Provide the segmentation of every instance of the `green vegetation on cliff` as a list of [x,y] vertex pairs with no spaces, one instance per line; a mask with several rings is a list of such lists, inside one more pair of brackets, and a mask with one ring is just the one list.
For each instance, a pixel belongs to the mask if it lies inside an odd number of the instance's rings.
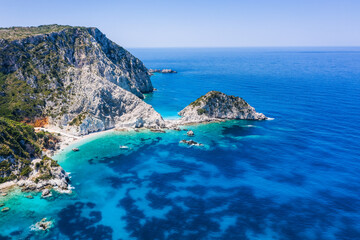
[[[24,176],[28,176],[31,171],[30,163],[32,158],[41,158],[41,148],[54,148],[57,141],[58,141],[52,134],[43,132],[35,133],[34,129],[32,126],[1,117],[0,118],[0,183],[15,179],[17,175]],[[45,160],[49,160],[55,166],[57,163],[49,157],[44,158]]]
[[[200,106],[202,102],[206,102],[209,99],[215,98],[221,96],[222,94],[221,92],[217,91],[211,91],[207,93],[207,94],[200,97],[193,102],[189,104],[191,105],[189,106],[197,107],[195,106]],[[232,97],[234,96],[229,96]],[[200,113],[199,115],[201,115]]]
[[32,157],[40,156],[41,150],[39,145],[37,142],[38,138],[34,130],[34,128],[28,125],[0,117],[0,156],[7,157],[11,156],[17,159],[28,159]]
[[[43,117],[43,113],[45,105],[45,101],[49,100],[55,102],[60,102],[68,97],[66,90],[61,80],[64,76],[61,70],[69,65],[66,61],[58,56],[58,48],[54,42],[50,41],[44,41],[22,44],[18,42],[0,41],[0,115],[9,118],[16,120],[32,120],[36,117]],[[28,34],[26,36],[39,34],[45,31],[49,31],[62,30],[70,27],[64,26],[52,25],[37,28],[33,27],[29,28],[10,28],[6,30],[16,36],[24,32]],[[0,38],[7,39],[4,34],[5,30],[0,28]],[[63,43],[67,43],[66,34],[60,39]],[[75,29],[70,28],[69,31],[75,31]]]
[[58,32],[68,28],[73,28],[70,26],[69,26],[53,24],[51,25],[43,25],[36,27],[18,27],[4,28],[0,28],[0,38],[2,39],[11,40],[9,41],[21,39],[31,36],[43,34],[49,34],[53,32]]

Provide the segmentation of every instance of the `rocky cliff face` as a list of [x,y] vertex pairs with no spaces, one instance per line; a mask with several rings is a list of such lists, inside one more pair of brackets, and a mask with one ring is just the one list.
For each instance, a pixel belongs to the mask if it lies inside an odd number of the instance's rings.
[[220,92],[212,91],[199,98],[181,111],[178,113],[182,117],[180,121],[184,123],[201,122],[212,121],[222,119],[236,119],[259,120],[263,120],[267,119],[264,114],[256,112],[254,108],[249,105],[245,100],[239,97],[230,96]]
[[49,125],[80,135],[119,126],[142,127],[158,127],[164,126],[164,122],[160,115],[149,105],[142,101],[143,94],[153,90],[148,71],[141,61],[124,49],[108,39],[97,28],[90,28],[51,25],[29,28],[20,28],[0,29],[0,114],[13,119],[33,122],[37,119],[46,118]]

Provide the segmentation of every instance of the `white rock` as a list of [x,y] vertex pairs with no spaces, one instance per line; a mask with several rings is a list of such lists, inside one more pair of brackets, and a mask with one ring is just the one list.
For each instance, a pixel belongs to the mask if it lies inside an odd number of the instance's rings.
[[194,136],[194,132],[191,130],[190,129],[187,133],[188,136]]

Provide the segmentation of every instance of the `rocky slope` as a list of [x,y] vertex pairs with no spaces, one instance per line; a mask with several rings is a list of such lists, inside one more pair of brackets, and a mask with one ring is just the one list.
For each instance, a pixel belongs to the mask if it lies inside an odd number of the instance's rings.
[[205,95],[199,98],[195,101],[178,113],[182,117],[180,121],[182,123],[193,123],[200,122],[215,121],[221,119],[236,119],[259,120],[263,120],[267,119],[264,114],[255,112],[257,111],[252,107],[242,98],[229,95],[216,91],[210,91]]
[[55,161],[44,154],[43,150],[56,150],[57,138],[49,133],[41,132],[35,133],[34,128],[28,125],[0,117],[0,184],[9,181],[14,181],[25,190],[41,190],[48,187],[52,187],[56,188],[60,191],[69,191],[69,179],[67,174]]
[[54,127],[80,135],[116,127],[164,127],[164,122],[162,118],[152,107],[141,100],[143,94],[153,90],[148,71],[141,61],[124,49],[108,39],[96,28],[75,27],[54,25],[25,28],[0,28],[0,114],[9,118],[33,123],[44,122]]

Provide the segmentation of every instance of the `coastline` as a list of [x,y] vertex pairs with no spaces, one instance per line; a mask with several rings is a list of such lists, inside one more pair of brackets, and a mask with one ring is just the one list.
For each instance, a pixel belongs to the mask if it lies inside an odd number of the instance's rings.
[[[99,135],[111,132],[129,130],[127,129],[121,130],[113,129],[109,129],[104,131],[96,132],[91,133],[83,136],[78,136],[72,135],[68,133],[59,131],[51,128],[40,127],[36,127],[34,131],[40,131],[38,130],[46,131],[52,133],[57,133],[60,141],[59,142],[59,148],[55,151],[46,151],[46,155],[47,154],[51,157],[61,152],[68,147],[75,143],[86,140]],[[0,184],[0,193],[6,193],[10,192],[13,188],[22,187],[18,185],[23,182],[25,181],[23,180],[13,180],[11,181],[5,182]],[[32,160],[35,161],[36,159]],[[29,180],[24,180],[27,181]]]
[[120,131],[122,131],[114,128],[102,131],[94,132],[90,133],[86,135],[78,136],[74,135],[61,131],[60,131],[50,128],[40,127],[42,128],[35,128],[35,130],[41,130],[46,131],[52,133],[57,133],[60,141],[58,144],[59,144],[59,148],[57,150],[50,153],[51,157],[57,154],[75,143],[86,140],[99,135],[111,132]]
[[[126,132],[134,131],[138,132],[139,131],[147,129],[151,131],[151,129],[147,128],[113,128],[102,131],[94,132],[90,133],[86,135],[79,136],[73,135],[64,131],[60,131],[56,129],[49,127],[35,127],[35,131],[46,131],[46,132],[58,134],[57,137],[59,138],[58,149],[54,151],[49,150],[44,152],[49,156],[52,157],[57,154],[58,154],[68,148],[73,144],[88,140],[100,136],[100,135],[118,131],[121,132],[128,131]],[[178,119],[165,119],[167,126],[161,129],[173,130],[177,130],[181,128],[178,127],[185,126],[197,125],[201,124],[218,123],[224,122],[228,120],[233,120],[231,119],[213,119],[194,121],[182,121]],[[19,187],[19,183],[24,180],[14,180],[6,182],[0,184],[0,193],[8,193],[12,188]],[[268,118],[265,120],[273,120],[273,118]]]
[[[76,143],[94,138],[97,136],[108,133],[115,132],[133,131],[138,132],[144,130],[151,130],[151,128],[137,128],[129,127],[113,128],[101,131],[93,132],[86,135],[78,136],[70,134],[64,131],[60,131],[56,129],[49,127],[36,127],[35,129],[36,131],[41,130],[46,131],[52,133],[57,133],[60,140],[59,145],[59,149],[51,153],[52,156],[56,155],[72,145]],[[166,127],[160,128],[163,130],[176,130],[182,126],[188,126],[205,124],[225,122],[231,120],[243,120],[258,121],[260,120],[248,119],[232,119],[210,118],[212,119],[193,121],[184,121],[180,119],[164,119],[166,123]],[[274,120],[274,118],[267,118],[261,121],[267,121]]]

